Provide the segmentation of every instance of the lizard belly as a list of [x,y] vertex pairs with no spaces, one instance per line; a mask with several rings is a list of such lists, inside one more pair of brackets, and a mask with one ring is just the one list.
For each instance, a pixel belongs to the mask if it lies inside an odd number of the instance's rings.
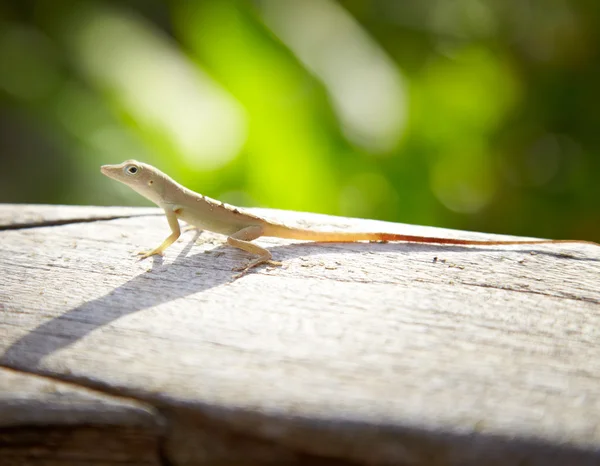
[[193,209],[187,208],[184,206],[174,208],[174,211],[178,218],[200,229],[227,235],[231,235],[242,229],[248,225],[233,223],[229,220],[222,219],[217,215],[212,212],[209,216],[201,212],[197,212]]

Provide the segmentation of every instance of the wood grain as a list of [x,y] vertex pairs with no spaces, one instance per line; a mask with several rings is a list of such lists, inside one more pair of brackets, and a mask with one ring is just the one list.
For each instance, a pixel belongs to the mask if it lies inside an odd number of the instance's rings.
[[[45,226],[44,216],[65,217],[64,207],[42,207],[36,220],[41,226],[0,230],[0,365],[25,374],[39,374],[151,407],[167,425],[161,440],[165,454],[173,464],[228,464],[242,458],[253,464],[280,462],[352,461],[361,464],[600,464],[600,286],[600,248],[588,245],[517,246],[477,248],[394,243],[315,244],[265,238],[256,242],[270,249],[283,268],[266,267],[232,282],[232,269],[250,258],[245,252],[224,246],[222,236],[189,231],[161,257],[138,262],[135,252],[158,245],[169,233],[165,218],[148,216],[93,221],[91,212],[86,221]],[[499,236],[291,212],[255,211],[290,224],[480,239]],[[15,218],[16,205],[0,208],[1,219]],[[239,444],[239,458],[231,454]]]

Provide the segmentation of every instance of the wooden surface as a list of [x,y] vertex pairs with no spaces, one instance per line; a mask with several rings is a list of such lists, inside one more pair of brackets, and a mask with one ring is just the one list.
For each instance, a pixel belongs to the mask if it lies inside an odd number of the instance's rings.
[[[152,209],[1,205],[0,216],[0,457],[10,464],[405,464],[409,465],[548,464],[600,464],[600,248],[588,245],[472,248],[408,244],[314,244],[266,238],[256,242],[269,248],[284,267],[264,267],[234,282],[231,269],[249,260],[247,253],[224,246],[218,234],[188,232],[161,257],[138,261],[134,252],[156,246],[168,235],[167,221]],[[493,238],[489,235],[279,211],[257,211],[288,223],[470,238]]]

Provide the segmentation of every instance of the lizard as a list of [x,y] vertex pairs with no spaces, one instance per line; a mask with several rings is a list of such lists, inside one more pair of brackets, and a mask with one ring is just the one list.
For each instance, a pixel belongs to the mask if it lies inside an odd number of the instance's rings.
[[233,269],[242,272],[235,277],[241,276],[251,269],[261,264],[282,265],[272,259],[272,254],[266,249],[252,242],[261,236],[324,242],[397,241],[417,243],[431,243],[443,245],[487,246],[552,244],[565,243],[581,243],[600,246],[598,243],[582,240],[474,240],[408,235],[382,232],[324,231],[293,227],[271,221],[247,211],[195,192],[183,186],[164,173],[151,165],[133,160],[127,160],[119,164],[101,166],[101,173],[128,186],[163,209],[172,233],[157,247],[149,251],[140,253],[142,259],[155,255],[162,255],[167,248],[178,239],[181,233],[179,220],[183,220],[192,227],[225,235],[229,245],[259,256],[244,266]]

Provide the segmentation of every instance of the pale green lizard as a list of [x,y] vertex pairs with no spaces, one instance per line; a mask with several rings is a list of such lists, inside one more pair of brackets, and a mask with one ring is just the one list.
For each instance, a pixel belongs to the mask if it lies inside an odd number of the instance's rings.
[[379,232],[320,231],[309,229],[296,228],[273,222],[243,210],[189,190],[153,166],[133,160],[129,160],[117,165],[103,165],[100,171],[105,175],[127,185],[163,209],[171,229],[171,234],[156,248],[143,254],[143,258],[162,253],[180,236],[179,218],[194,227],[226,235],[228,244],[259,256],[247,265],[236,269],[242,271],[241,275],[255,266],[265,263],[282,265],[272,260],[270,251],[250,242],[262,236],[325,242],[386,241],[403,241],[407,242],[486,246],[497,245],[526,245],[556,243],[585,243],[600,246],[598,243],[580,240],[546,240],[502,241],[468,240],[418,236]]

